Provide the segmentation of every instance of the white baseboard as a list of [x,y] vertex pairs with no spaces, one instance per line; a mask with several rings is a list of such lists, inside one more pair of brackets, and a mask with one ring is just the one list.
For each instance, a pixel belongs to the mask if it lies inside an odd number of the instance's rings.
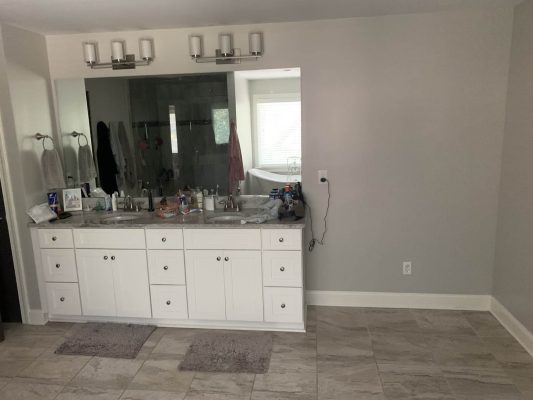
[[376,292],[329,291],[328,291],[307,290],[306,295],[307,305],[361,307],[398,308],[437,309],[464,310],[489,311],[491,302],[491,295],[485,295],[438,294],[424,293],[398,293]]
[[38,309],[30,309],[28,315],[28,319],[27,323],[31,325],[42,325],[46,324],[47,320],[42,310]]
[[526,351],[533,356],[533,333],[528,330],[522,323],[511,314],[511,312],[496,299],[492,296],[490,311],[518,342],[524,347]]

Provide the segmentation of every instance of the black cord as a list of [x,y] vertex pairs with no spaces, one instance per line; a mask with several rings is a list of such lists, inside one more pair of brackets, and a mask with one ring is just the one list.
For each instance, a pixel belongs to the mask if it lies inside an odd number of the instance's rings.
[[316,244],[324,246],[324,239],[328,229],[327,222],[328,213],[329,213],[331,193],[330,192],[330,183],[328,179],[324,178],[327,184],[328,195],[327,202],[327,206],[323,221],[324,221],[324,230],[320,240],[314,236],[313,224],[311,208],[307,202],[305,204],[309,211],[310,227],[312,239],[309,241],[308,248],[309,252],[312,252]]

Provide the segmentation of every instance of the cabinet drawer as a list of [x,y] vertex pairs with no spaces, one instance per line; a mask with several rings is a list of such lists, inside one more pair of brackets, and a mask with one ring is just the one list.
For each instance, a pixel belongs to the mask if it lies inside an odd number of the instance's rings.
[[145,235],[143,229],[74,229],[74,242],[77,248],[110,249],[145,249]]
[[79,291],[77,283],[47,283],[46,286],[47,290],[48,310],[50,315],[81,315],[81,308]]
[[41,248],[73,248],[72,229],[38,229],[39,244]]
[[262,244],[264,250],[301,250],[302,246],[302,231],[299,229],[262,229]]
[[150,284],[185,285],[184,255],[182,250],[148,250],[148,264]]
[[148,249],[183,249],[183,231],[180,229],[146,229],[146,241]]
[[302,255],[300,251],[265,251],[262,256],[263,272],[263,286],[269,286],[296,287],[302,287]]
[[265,321],[270,322],[278,322],[299,323],[303,321],[303,292],[301,288],[284,288],[264,287],[264,293]]
[[178,319],[188,319],[186,290],[184,286],[157,285],[155,286],[151,286],[151,292],[152,312],[153,318]]
[[261,249],[261,237],[259,229],[235,229],[184,229],[185,249],[231,249],[248,250]]
[[78,282],[75,257],[73,249],[41,249],[41,255],[44,277],[46,282]]

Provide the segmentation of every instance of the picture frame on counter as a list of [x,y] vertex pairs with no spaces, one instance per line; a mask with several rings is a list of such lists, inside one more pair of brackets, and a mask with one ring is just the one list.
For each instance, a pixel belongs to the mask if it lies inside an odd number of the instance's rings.
[[62,193],[63,198],[64,212],[75,211],[80,211],[83,209],[82,204],[82,197],[81,188],[74,188],[70,189],[64,189]]

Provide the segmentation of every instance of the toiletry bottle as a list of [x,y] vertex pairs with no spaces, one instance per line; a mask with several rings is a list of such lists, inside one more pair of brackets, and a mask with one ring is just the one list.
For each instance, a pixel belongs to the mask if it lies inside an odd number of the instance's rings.
[[154,210],[153,197],[152,190],[150,189],[148,189],[148,210],[149,212],[153,212],[155,209]]
[[204,204],[203,203],[203,193],[201,189],[199,188],[197,188],[197,192],[196,197],[197,201],[197,205],[199,209],[203,209]]
[[117,200],[117,192],[114,192],[112,195],[111,201],[112,207],[112,211],[117,211],[118,207]]

